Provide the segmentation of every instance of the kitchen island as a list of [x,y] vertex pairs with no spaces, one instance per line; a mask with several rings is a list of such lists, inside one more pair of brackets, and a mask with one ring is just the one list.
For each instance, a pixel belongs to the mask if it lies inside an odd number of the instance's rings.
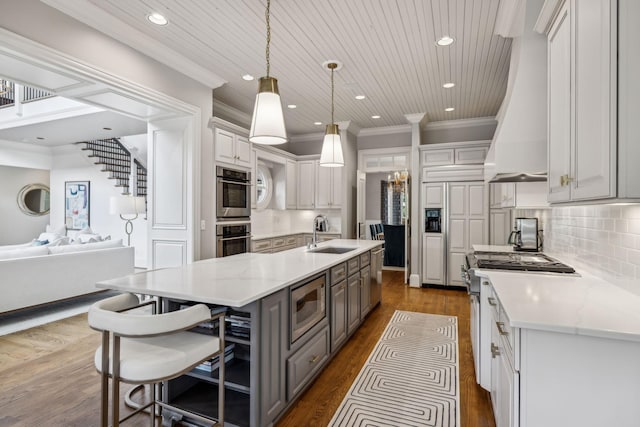
[[594,426],[611,425],[628,427],[637,426],[640,415],[640,297],[630,292],[591,274],[571,261],[578,274],[558,274],[488,270],[477,269],[476,274],[481,277],[481,303],[480,308],[482,329],[480,362],[490,373],[489,385],[497,426],[535,427]]
[[[317,251],[299,248],[271,254],[250,253],[199,261],[179,267],[147,271],[98,283],[97,287],[149,295],[160,298],[162,311],[171,311],[196,303],[206,303],[214,310],[225,310],[227,321],[227,345],[225,389],[225,426],[271,426],[310,384],[359,326],[371,309],[380,302],[381,241],[353,240],[333,240],[318,245]],[[164,383],[162,399],[189,410],[215,417],[217,393],[217,369],[196,369],[177,379]],[[308,303],[311,297],[315,315],[308,316],[309,310],[297,310]],[[202,333],[216,329],[216,325],[202,325]],[[305,304],[299,303],[302,290]]]

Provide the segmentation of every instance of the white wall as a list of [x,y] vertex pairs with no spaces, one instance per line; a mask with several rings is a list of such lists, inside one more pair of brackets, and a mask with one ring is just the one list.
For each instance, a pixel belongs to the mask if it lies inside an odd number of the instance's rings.
[[411,145],[411,135],[410,128],[407,128],[409,131],[389,134],[377,134],[373,135],[369,134],[363,135],[359,135],[357,139],[357,150],[368,149],[412,146]]
[[30,216],[23,213],[19,208],[17,202],[17,194],[26,184],[40,184],[49,185],[49,170],[4,166],[0,166],[0,211],[0,245],[5,245],[25,243],[37,238],[44,230],[49,221],[49,215],[37,216]]
[[[99,165],[95,165],[86,155],[87,151],[81,151],[80,146],[72,145],[67,145],[54,148],[51,175],[51,212],[50,216],[51,224],[55,226],[63,225],[65,221],[65,181],[90,181],[90,228],[96,233],[102,235],[110,235],[112,239],[123,239],[125,246],[128,240],[125,231],[125,222],[116,215],[111,215],[109,211],[110,197],[121,195],[121,189],[114,186],[114,181],[108,178],[108,172],[101,172]],[[147,227],[146,220],[141,216],[132,222],[134,227],[131,237],[131,245],[135,247],[135,267],[147,268]],[[70,230],[66,233],[71,236],[75,236],[78,231]]]
[[39,169],[45,169],[47,170],[51,168],[51,161],[52,157],[50,148],[14,142],[10,141],[0,140],[0,165]]

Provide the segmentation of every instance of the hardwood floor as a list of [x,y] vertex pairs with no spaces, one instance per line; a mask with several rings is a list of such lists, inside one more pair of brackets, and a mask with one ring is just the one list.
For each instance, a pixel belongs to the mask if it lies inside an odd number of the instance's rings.
[[469,305],[467,292],[457,290],[410,288],[403,283],[404,272],[383,271],[382,304],[370,313],[362,325],[329,364],[312,385],[279,421],[275,427],[316,427],[326,426],[373,349],[395,310],[400,310],[457,316],[459,327],[459,342],[461,427],[495,427],[489,394],[476,383],[469,331]]
[[[93,355],[100,342],[100,335],[88,327],[85,314],[16,333],[0,337],[0,427],[23,427],[43,426],[86,427],[98,425],[99,409],[99,377],[93,366]],[[278,423],[277,427],[326,426],[396,309],[458,316],[459,326],[461,409],[462,427],[494,427],[494,422],[487,393],[475,383],[469,333],[469,305],[466,293],[452,290],[407,288],[402,282],[403,273],[384,271],[383,303],[369,315],[364,323],[300,399]],[[147,416],[137,416],[125,426],[148,426]]]

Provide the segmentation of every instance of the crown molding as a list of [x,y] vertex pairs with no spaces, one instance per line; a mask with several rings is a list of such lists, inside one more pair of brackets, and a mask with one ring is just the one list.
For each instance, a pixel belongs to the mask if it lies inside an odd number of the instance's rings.
[[489,116],[490,117],[485,117],[466,119],[452,120],[432,122],[428,123],[425,127],[427,130],[446,129],[464,128],[480,126],[487,125],[496,125],[497,121],[495,117]]
[[411,124],[405,124],[403,125],[398,125],[382,127],[361,129],[356,136],[360,137],[363,136],[384,135],[406,133],[411,133]]
[[211,88],[218,88],[227,82],[216,74],[194,62],[177,52],[168,48],[153,38],[133,28],[109,14],[102,9],[88,1],[82,0],[71,2],[64,0],[42,0],[42,2],[75,19],[138,51],[175,70]]
[[213,115],[217,117],[217,116],[221,116],[237,122],[249,128],[251,124],[252,116],[236,108],[215,99],[213,99]]

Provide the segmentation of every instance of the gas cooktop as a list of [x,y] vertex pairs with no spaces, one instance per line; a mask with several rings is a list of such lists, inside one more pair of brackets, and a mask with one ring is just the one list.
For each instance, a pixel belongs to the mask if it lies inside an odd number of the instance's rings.
[[488,253],[476,252],[472,255],[478,268],[487,269],[513,270],[516,271],[531,271],[561,273],[575,273],[575,270],[570,266],[562,263],[544,254],[540,253]]

